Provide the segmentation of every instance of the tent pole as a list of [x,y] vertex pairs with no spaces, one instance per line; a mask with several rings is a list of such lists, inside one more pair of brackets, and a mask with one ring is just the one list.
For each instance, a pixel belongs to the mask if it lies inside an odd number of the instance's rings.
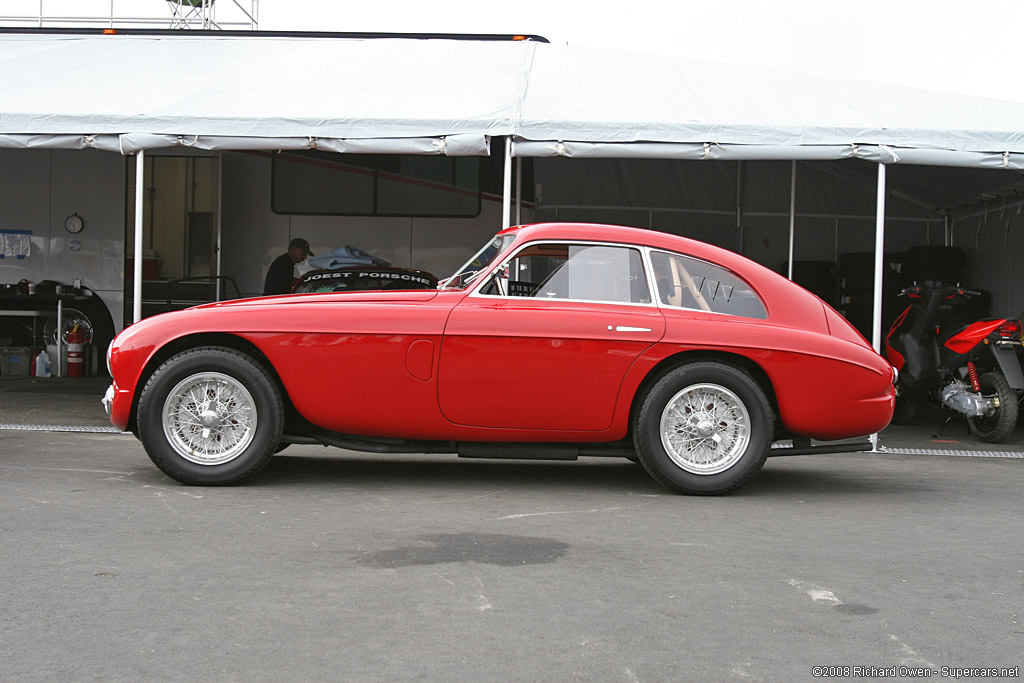
[[[882,295],[884,255],[884,228],[886,181],[886,168],[884,163],[878,163],[878,170],[875,242],[873,307],[872,328],[872,344],[878,353],[882,353],[881,340]],[[874,433],[870,437],[873,452],[878,452],[878,434]]]
[[502,224],[503,230],[511,226],[511,196],[512,174],[512,160],[513,148],[511,136],[507,136],[505,140],[505,150],[503,184],[502,217]]
[[796,199],[796,160],[791,161],[791,195],[789,225],[789,240],[788,263],[788,279],[793,281],[793,269],[795,229]]
[[885,197],[886,193],[886,169],[885,164],[879,162],[878,167],[877,198],[874,265],[874,277],[872,331],[872,343],[877,352],[881,353],[882,290],[883,285]]
[[145,159],[144,150],[140,149],[136,155],[135,206],[133,286],[133,324],[141,320],[142,301],[143,229],[144,205],[144,186],[145,182],[144,175]]
[[743,254],[744,248],[744,234],[742,208],[743,174],[743,160],[738,160],[737,165],[736,198],[736,224],[739,246],[738,253]]
[[515,222],[518,226],[522,224],[522,167],[523,162],[522,158],[515,158],[516,172],[516,183],[515,196],[516,200],[515,207]]
[[216,277],[216,301],[221,301],[224,293],[222,290],[221,274],[222,232],[222,217],[223,213],[222,202],[223,172],[223,152],[217,152],[217,211],[216,259],[215,271]]

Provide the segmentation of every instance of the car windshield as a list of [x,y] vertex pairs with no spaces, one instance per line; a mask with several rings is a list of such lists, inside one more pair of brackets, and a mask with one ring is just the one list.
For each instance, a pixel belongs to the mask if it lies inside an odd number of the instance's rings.
[[440,288],[445,289],[464,289],[497,258],[503,253],[514,240],[515,234],[497,235],[453,275],[441,283]]

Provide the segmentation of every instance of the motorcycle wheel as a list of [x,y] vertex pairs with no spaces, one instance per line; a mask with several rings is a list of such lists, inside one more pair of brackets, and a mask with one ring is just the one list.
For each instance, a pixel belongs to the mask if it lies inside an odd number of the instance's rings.
[[996,411],[990,416],[986,417],[968,418],[968,423],[971,431],[976,437],[985,442],[996,443],[1001,441],[1014,431],[1018,417],[1018,398],[1003,375],[995,372],[984,373],[980,378],[981,392],[983,396],[993,398],[997,403]]

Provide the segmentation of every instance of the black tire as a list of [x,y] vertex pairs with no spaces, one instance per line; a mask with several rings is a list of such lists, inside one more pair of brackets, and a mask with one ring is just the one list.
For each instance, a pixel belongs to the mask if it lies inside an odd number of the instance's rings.
[[966,253],[959,247],[932,245],[918,245],[909,248],[900,258],[901,265],[900,276],[905,286],[909,286],[915,282],[923,282],[927,280],[940,281],[950,285],[961,281],[963,271],[966,266]]
[[898,425],[905,425],[910,423],[916,415],[917,409],[916,405],[908,398],[905,391],[899,386],[897,386],[894,411],[891,423]]
[[[192,485],[226,485],[233,484],[255,473],[265,466],[278,447],[284,421],[283,403],[274,381],[266,369],[242,352],[222,347],[198,347],[175,355],[160,366],[143,389],[138,408],[139,436],[150,458],[165,474],[182,483]],[[180,419],[165,418],[165,413],[178,413]],[[199,397],[212,399],[198,405]]]
[[[755,475],[763,465],[772,441],[774,416],[765,393],[751,376],[737,367],[720,362],[702,361],[681,366],[668,372],[652,386],[643,399],[634,424],[634,442],[641,464],[656,481],[679,492],[694,495],[717,495],[736,489]],[[696,457],[708,441],[714,441],[711,451],[720,448],[723,440],[729,452],[708,462],[698,462]],[[682,425],[691,428],[689,444],[682,440]],[[695,397],[701,399],[700,410],[693,410]],[[663,431],[667,434],[671,452],[662,437]],[[671,438],[673,434],[681,438],[673,444]],[[670,406],[678,408],[673,416]],[[713,408],[718,412],[705,412]]]
[[979,379],[983,397],[993,397],[998,403],[995,413],[989,417],[968,418],[968,423],[971,431],[976,437],[985,442],[996,443],[1001,441],[1014,431],[1018,417],[1018,398],[1002,374],[995,372],[990,372],[981,375]]

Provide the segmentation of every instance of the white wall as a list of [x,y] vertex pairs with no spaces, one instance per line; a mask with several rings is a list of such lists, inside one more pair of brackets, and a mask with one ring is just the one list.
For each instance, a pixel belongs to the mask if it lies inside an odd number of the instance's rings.
[[953,243],[967,251],[969,280],[963,283],[967,288],[990,291],[992,298],[990,316],[1019,318],[1024,310],[1024,270],[1021,266],[1024,262],[1024,207],[1013,206],[1009,208],[994,210],[983,214],[957,220],[953,227]]
[[265,154],[225,153],[223,157],[222,236],[221,273],[234,279],[245,296],[261,295],[266,272],[274,258],[283,253],[292,238],[301,237],[308,240],[315,254],[321,254],[349,244],[389,261],[395,266],[410,267],[428,271],[439,277],[446,277],[473,255],[501,226],[501,203],[491,198],[483,199],[481,214],[475,218],[425,218],[344,216],[276,215],[271,211],[271,159]]
[[[119,331],[122,326],[126,213],[127,159],[117,154],[92,150],[0,150],[0,230],[31,230],[32,255],[25,259],[0,258],[0,284],[51,279],[69,283],[78,276],[103,298]],[[223,196],[222,273],[234,277],[245,295],[259,295],[268,266],[293,237],[306,237],[318,254],[345,245],[354,245],[399,265],[427,270],[443,278],[459,266],[501,226],[500,200],[487,196],[480,217],[468,219],[276,215],[270,210],[270,158],[266,155],[223,153]],[[669,167],[656,164],[657,193],[673,198],[672,203],[717,211],[702,217],[687,213],[607,208],[560,211],[558,218],[640,225],[691,236],[735,249],[740,246],[740,233],[736,228],[734,166],[697,166],[715,171],[694,186],[668,176]],[[839,217],[802,217],[797,222],[797,260],[833,260],[835,253],[874,250],[873,192],[871,187],[851,187],[832,177],[833,187],[812,170],[799,170],[797,194],[798,212],[815,213],[828,206],[839,207]],[[955,222],[954,242],[969,254],[967,286],[992,291],[992,314],[1016,316],[1024,309],[1024,282],[1017,265],[1024,262],[1024,215],[1018,206]],[[756,168],[747,164],[744,174],[742,252],[775,269],[787,258],[789,185],[788,161]],[[554,220],[556,212],[543,207],[566,199],[593,205],[606,201],[620,207],[629,198],[614,196],[634,187],[649,193],[648,184],[631,167],[621,167],[612,178],[595,175],[603,162],[576,160],[537,160],[537,182],[543,184],[538,220]],[[893,198],[887,206],[887,251],[898,251],[915,244],[942,244],[944,227],[940,216],[927,223],[911,219],[926,212]],[[70,235],[64,229],[64,218],[76,211],[86,223],[80,235]],[[681,195],[673,188],[687,186]]]
[[[31,230],[31,255],[24,259],[0,258],[0,283],[14,283],[24,279],[34,282],[53,280],[69,284],[76,278],[82,278],[83,284],[101,296],[110,311],[116,330],[121,329],[123,304],[125,212],[125,158],[117,154],[92,150],[0,150],[0,230]],[[84,220],[85,228],[75,236],[64,229],[65,217],[77,212]]]

